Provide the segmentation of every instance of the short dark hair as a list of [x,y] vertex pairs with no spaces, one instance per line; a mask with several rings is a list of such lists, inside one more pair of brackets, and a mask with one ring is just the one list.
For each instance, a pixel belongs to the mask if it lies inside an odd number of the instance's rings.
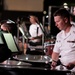
[[54,16],[60,16],[65,18],[65,17],[69,19],[70,19],[70,15],[69,11],[64,8],[61,8],[56,11],[55,12],[53,15]]

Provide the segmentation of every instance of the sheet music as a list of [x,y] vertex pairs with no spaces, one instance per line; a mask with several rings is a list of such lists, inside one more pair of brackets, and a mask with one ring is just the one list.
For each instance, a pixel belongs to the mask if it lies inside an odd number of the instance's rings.
[[3,33],[4,38],[7,45],[9,49],[13,52],[18,52],[19,51],[16,45],[11,33]]
[[19,28],[20,32],[21,32],[25,39],[28,39],[26,35],[25,37],[25,34],[22,28],[20,26]]

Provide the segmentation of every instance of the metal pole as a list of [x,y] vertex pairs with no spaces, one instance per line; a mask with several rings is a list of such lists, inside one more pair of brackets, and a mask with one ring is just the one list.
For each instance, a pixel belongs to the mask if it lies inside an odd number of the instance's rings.
[[[44,47],[44,41],[45,33],[43,33],[42,40],[42,44],[44,51],[45,54],[46,52],[46,51]],[[45,26],[45,17],[44,15],[42,19],[43,23],[43,29]]]
[[50,30],[49,30],[51,34],[51,6],[49,6],[48,14],[49,16],[48,21],[48,25]]
[[19,28],[20,24],[18,22],[17,27],[17,44],[19,47]]

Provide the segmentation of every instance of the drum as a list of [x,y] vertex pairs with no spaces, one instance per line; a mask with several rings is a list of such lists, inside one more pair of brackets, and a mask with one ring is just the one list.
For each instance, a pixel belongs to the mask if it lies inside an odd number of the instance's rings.
[[55,44],[50,44],[46,46],[46,51],[47,49],[46,54],[47,55],[51,56],[53,51],[54,45]]

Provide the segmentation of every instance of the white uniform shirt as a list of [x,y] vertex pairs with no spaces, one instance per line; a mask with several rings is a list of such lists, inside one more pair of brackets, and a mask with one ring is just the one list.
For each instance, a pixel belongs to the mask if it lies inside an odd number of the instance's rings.
[[[30,25],[29,30],[29,32],[32,38],[33,37],[40,36],[42,33],[43,35],[43,33],[39,25],[37,23],[35,24]],[[31,41],[36,42],[39,40],[37,39]],[[37,27],[38,29],[38,34],[37,31]]]
[[61,57],[60,59],[63,64],[66,65],[71,62],[74,61],[75,61],[75,27],[73,26],[72,26],[70,31],[65,37],[65,34],[63,30],[57,34],[55,46],[53,50],[53,51],[58,53],[62,56]]

